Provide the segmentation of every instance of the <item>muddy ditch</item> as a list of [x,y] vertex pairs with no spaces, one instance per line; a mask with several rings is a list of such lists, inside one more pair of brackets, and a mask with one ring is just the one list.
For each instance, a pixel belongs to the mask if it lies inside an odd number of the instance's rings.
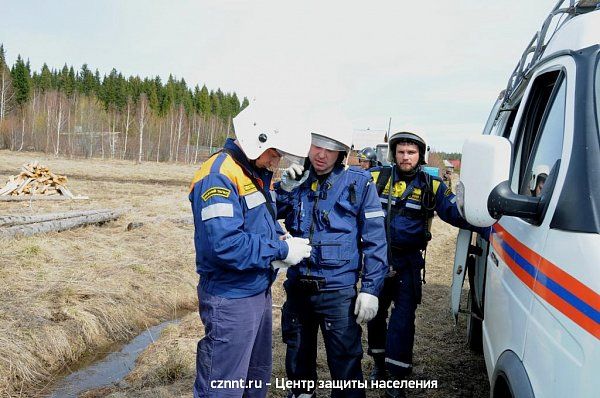
[[126,344],[117,344],[110,346],[100,355],[94,355],[83,359],[78,363],[70,366],[70,373],[61,377],[54,383],[46,388],[42,395],[51,398],[74,398],[86,391],[106,386],[117,386],[123,382],[122,386],[126,386],[123,380],[133,369],[138,356],[152,343],[158,339],[162,331],[170,325],[175,325],[179,323],[179,319],[167,321],[149,328],[138,335]]

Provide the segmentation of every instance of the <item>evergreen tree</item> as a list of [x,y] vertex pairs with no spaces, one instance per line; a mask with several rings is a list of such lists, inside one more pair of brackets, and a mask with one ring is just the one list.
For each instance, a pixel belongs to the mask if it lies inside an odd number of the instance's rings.
[[4,50],[3,44],[0,44],[0,68],[5,67],[6,67],[5,57],[6,55],[5,48]]
[[218,95],[212,91],[211,91],[209,95],[211,100],[211,113],[216,116],[220,116],[221,114],[222,108],[220,100]]
[[39,80],[39,88],[42,92],[43,93],[51,89],[52,87],[52,73],[48,67],[46,63],[44,63],[42,67],[42,68]]
[[239,113],[241,109],[239,100],[235,92],[233,92],[230,102],[232,114],[232,117],[234,117]]
[[76,82],[75,73],[73,67],[71,66],[68,70],[68,71],[65,77],[65,92],[67,96],[67,97],[71,98],[74,96],[76,88]]
[[101,85],[101,78],[98,70],[97,68],[94,74],[94,91],[98,99],[100,99],[101,95],[102,88]]
[[202,89],[200,90],[199,103],[199,107],[200,111],[203,116],[206,116],[210,114],[212,109],[210,108],[212,107],[211,100],[208,89],[207,89],[206,85],[203,85]]
[[14,90],[14,100],[19,107],[24,107],[29,99],[31,90],[30,82],[30,78],[29,71],[19,54],[11,72],[12,85]]
[[242,103],[240,110],[240,111],[246,108],[249,104],[249,99],[248,101],[247,97],[244,97]]
[[145,78],[142,87],[142,92],[146,93],[147,95],[149,106],[153,114],[159,114],[160,110],[160,103],[158,95],[157,88],[155,81],[148,78]]
[[79,80],[79,91],[86,96],[90,96],[94,93],[96,85],[95,83],[94,76],[88,67],[87,64],[83,64],[80,71],[78,75],[79,77],[78,82]]
[[221,101],[221,111],[219,115],[223,120],[227,120],[232,114],[233,112],[229,95],[223,95]]

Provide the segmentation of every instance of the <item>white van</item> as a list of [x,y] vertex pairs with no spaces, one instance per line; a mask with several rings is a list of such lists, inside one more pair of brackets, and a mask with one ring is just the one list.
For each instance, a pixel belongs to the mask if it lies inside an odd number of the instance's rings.
[[455,317],[459,312],[460,293],[465,274],[469,275],[469,293],[467,304],[467,339],[470,347],[483,352],[489,377],[492,397],[600,397],[600,10],[599,1],[559,1],[539,32],[533,38],[492,111],[483,135],[470,139],[464,144],[460,180],[457,189],[457,200],[462,213],[472,225],[493,227],[489,243],[465,230],[460,230],[455,261],[452,304]]

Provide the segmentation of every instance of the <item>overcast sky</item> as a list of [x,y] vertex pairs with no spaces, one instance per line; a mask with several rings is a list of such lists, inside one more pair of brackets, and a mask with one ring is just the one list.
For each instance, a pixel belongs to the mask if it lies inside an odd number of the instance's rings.
[[[169,73],[186,80],[189,86],[206,84],[208,88],[235,91],[242,97],[287,97],[316,106],[339,104],[357,129],[386,130],[390,116],[393,130],[412,128],[424,132],[435,150],[460,151],[464,138],[480,133],[496,96],[504,86],[522,51],[555,3],[551,0],[449,1],[326,1],[243,0],[197,1],[108,0],[16,1],[0,0],[0,43],[4,44],[10,66],[20,53],[38,72],[45,61],[51,68],[59,68],[66,63],[77,69],[84,63],[104,74],[115,68],[126,75],[167,77]],[[374,135],[383,137],[382,133],[357,133]]]

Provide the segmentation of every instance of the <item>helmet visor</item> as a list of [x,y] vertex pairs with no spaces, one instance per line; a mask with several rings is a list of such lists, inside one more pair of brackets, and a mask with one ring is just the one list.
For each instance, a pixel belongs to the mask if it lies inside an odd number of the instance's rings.
[[318,147],[334,151],[348,151],[348,147],[340,142],[324,136],[320,135],[321,134],[312,133],[312,144]]

